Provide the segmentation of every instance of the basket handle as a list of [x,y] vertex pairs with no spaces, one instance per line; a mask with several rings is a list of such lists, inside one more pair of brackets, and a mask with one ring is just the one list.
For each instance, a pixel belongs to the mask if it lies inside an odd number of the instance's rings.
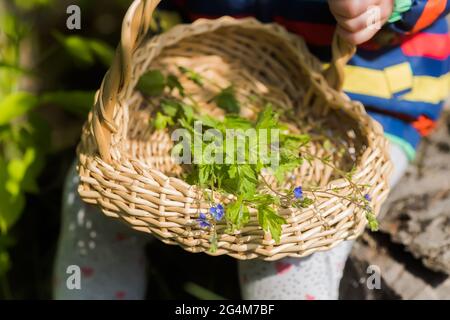
[[350,60],[356,52],[356,46],[349,43],[336,33],[335,32],[332,44],[332,60],[328,68],[324,72],[325,78],[331,87],[340,92],[344,89],[343,88],[345,77],[345,67]]
[[101,159],[110,164],[111,160],[110,150],[112,133],[114,133],[118,130],[113,123],[113,118],[114,108],[119,99],[118,98],[125,93],[124,89],[131,78],[131,61],[133,53],[139,46],[149,30],[153,12],[161,0],[134,0],[130,6],[123,20],[121,32],[121,41],[117,47],[114,59],[111,67],[106,74],[103,80],[100,88],[96,95],[92,116],[92,126],[93,134]]
[[[111,163],[111,157],[110,150],[112,134],[118,131],[113,122],[114,107],[119,100],[120,96],[124,94],[124,89],[131,78],[131,61],[133,53],[139,46],[146,35],[149,29],[153,12],[162,0],[134,0],[130,6],[123,20],[121,32],[121,41],[117,47],[114,59],[111,67],[106,74],[103,80],[100,88],[96,95],[92,116],[92,132],[100,156],[106,163]],[[333,40],[333,58],[329,68],[324,73],[325,77],[330,85],[337,90],[341,92],[344,82],[344,67],[354,54],[357,48],[349,44],[336,34]]]

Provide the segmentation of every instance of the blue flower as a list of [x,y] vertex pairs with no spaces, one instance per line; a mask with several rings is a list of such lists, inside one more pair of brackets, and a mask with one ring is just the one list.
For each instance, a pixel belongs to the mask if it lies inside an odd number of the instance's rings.
[[196,220],[198,221],[201,228],[207,228],[211,226],[211,225],[208,221],[206,215],[204,213],[200,213],[199,219]]
[[222,220],[223,217],[225,212],[224,209],[224,207],[220,204],[219,204],[215,207],[211,207],[210,210],[211,215],[213,216],[216,221],[218,221]]
[[368,201],[372,201],[372,199],[370,195],[369,194],[365,194],[364,197],[364,199]]
[[303,190],[301,186],[297,187],[294,190],[294,195],[296,199],[300,199],[303,198]]

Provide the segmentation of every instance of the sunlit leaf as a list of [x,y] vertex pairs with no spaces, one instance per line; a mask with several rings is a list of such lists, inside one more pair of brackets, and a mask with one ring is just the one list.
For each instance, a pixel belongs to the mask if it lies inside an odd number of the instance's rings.
[[0,277],[4,276],[9,270],[11,265],[9,255],[7,251],[0,248]]
[[18,7],[22,9],[27,10],[33,9],[39,6],[47,6],[55,2],[53,1],[55,0],[14,0],[14,2],[16,5]]
[[172,118],[164,115],[161,113],[159,112],[156,114],[156,118],[154,119],[153,124],[156,130],[162,130],[166,128],[167,128],[168,125],[172,125],[174,124]]
[[114,56],[114,49],[108,44],[104,42],[97,40],[96,40],[90,39],[92,40],[88,40],[89,45],[92,51],[99,59],[105,66],[109,67],[112,63]]
[[23,194],[19,193],[18,195],[14,196],[7,190],[6,185],[9,178],[8,170],[7,165],[4,159],[0,158],[0,232],[6,233],[9,228],[14,225],[20,216],[25,204],[25,199]]
[[277,214],[274,209],[268,206],[258,206],[258,218],[260,226],[266,231],[270,232],[273,239],[278,243],[280,242],[281,238],[282,229],[282,225],[287,223],[285,219],[278,215]]
[[7,97],[0,101],[0,125],[4,125],[16,118],[23,115],[38,105],[38,98],[32,94],[27,92],[16,92],[7,96]]
[[65,36],[59,32],[55,32],[54,35],[61,44],[65,49],[70,56],[83,64],[90,65],[94,63],[94,59],[95,57],[89,41],[79,36]]

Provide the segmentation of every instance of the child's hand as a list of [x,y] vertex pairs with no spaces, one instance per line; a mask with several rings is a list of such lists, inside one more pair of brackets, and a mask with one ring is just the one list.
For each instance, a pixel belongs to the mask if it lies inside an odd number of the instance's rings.
[[378,6],[380,10],[380,21],[379,25],[382,26],[390,17],[393,11],[395,0],[328,0],[329,6],[332,13],[335,17],[338,23],[338,27],[337,30],[340,35],[349,42],[356,45],[363,43],[369,40],[379,31],[373,24],[374,23],[373,10],[368,10],[373,6]]

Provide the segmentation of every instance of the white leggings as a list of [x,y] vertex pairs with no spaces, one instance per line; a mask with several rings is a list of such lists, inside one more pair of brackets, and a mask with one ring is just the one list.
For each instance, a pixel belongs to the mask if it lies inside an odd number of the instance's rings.
[[[148,236],[134,231],[123,223],[104,216],[97,208],[83,203],[77,195],[78,178],[74,166],[69,173],[66,182],[63,201],[62,224],[54,270],[54,284],[53,294],[55,299],[144,299],[147,285],[145,267],[146,259],[144,249]],[[294,299],[299,300],[338,299],[339,286],[345,264],[353,243],[348,241],[326,252],[319,252],[305,258],[287,258],[274,262],[255,260],[239,262],[239,277],[243,299]],[[395,185],[402,176],[408,165],[407,157],[400,147],[393,145],[391,149],[391,155],[395,165],[395,169],[390,185]],[[74,285],[70,265],[80,269],[80,288]]]

